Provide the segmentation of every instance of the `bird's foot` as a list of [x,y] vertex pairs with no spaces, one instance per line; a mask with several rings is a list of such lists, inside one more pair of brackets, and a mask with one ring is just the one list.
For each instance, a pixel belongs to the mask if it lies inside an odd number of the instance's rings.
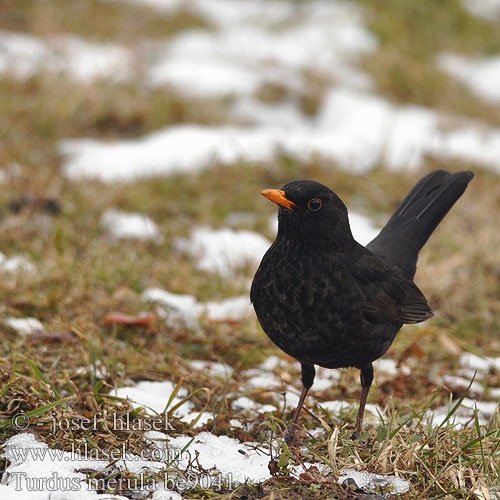
[[359,429],[355,429],[351,436],[351,440],[356,441],[358,441],[359,444],[363,446],[365,446],[369,443],[369,439],[361,440],[359,439],[361,435],[361,430]]
[[287,445],[295,447],[300,446],[301,443],[299,439],[297,438],[296,433],[298,427],[296,423],[292,423],[288,428],[284,438]]

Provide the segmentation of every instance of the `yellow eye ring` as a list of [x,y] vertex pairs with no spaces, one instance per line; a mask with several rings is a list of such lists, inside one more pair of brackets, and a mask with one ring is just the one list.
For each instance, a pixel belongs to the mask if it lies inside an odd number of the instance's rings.
[[317,198],[312,198],[314,199],[309,200],[307,205],[309,210],[314,212],[320,210],[322,206],[322,202],[321,199]]

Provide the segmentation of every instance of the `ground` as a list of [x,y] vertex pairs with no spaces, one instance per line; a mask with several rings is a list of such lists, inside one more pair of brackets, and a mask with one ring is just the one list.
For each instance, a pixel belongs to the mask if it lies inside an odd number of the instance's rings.
[[[102,481],[86,494],[92,499],[106,493],[132,498],[199,498],[381,498],[395,492],[401,498],[498,498],[500,494],[500,418],[497,407],[500,383],[500,236],[497,218],[500,208],[500,102],[488,81],[499,82],[498,72],[483,74],[474,66],[482,90],[439,63],[445,53],[486,64],[500,52],[500,22],[493,11],[479,16],[470,3],[390,0],[382,6],[361,0],[344,4],[315,1],[279,2],[194,2],[3,0],[0,27],[0,248],[0,261],[0,443],[5,444],[0,464],[1,498],[50,498],[13,490],[12,471],[37,471],[35,461],[14,456],[16,449],[48,447],[67,452],[85,447],[96,451],[95,462],[56,468],[67,459],[53,458],[51,468],[61,475]],[[281,438],[300,390],[300,368],[272,345],[258,325],[247,299],[250,281],[263,250],[274,237],[276,208],[258,194],[265,188],[278,187],[293,178],[313,178],[329,185],[364,222],[365,233],[381,226],[419,177],[436,168],[472,170],[476,176],[421,253],[416,279],[437,316],[421,325],[405,326],[380,365],[368,401],[373,405],[360,441],[350,440],[360,391],[357,370],[322,372],[300,419],[303,447],[287,449]],[[134,457],[160,448],[165,441],[190,459],[162,461],[163,469],[140,462],[134,466],[102,459],[105,450],[125,450]],[[407,487],[383,486],[373,493],[358,482],[338,484],[347,468],[399,477]],[[136,491],[132,479],[143,478],[157,486],[168,470],[168,491]],[[195,229],[214,244],[201,262],[196,252]],[[142,214],[125,222],[125,235],[116,233],[119,222],[109,210]],[[214,463],[217,482],[200,484]],[[116,426],[117,420],[143,422],[134,429]],[[81,37],[72,41],[52,38],[60,34]],[[37,38],[11,40],[12,32]],[[12,318],[39,320],[30,324],[11,322]],[[161,430],[146,428],[154,417]],[[191,477],[188,491],[178,485]]]

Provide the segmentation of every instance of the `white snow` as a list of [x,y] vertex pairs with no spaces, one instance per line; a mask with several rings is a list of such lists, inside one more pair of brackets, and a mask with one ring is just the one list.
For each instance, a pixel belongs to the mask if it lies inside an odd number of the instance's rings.
[[57,35],[44,39],[27,34],[0,30],[0,73],[8,73],[18,78],[25,79],[41,71],[50,71],[85,82],[97,79],[111,79],[116,81],[131,77],[132,71],[132,59],[128,50],[120,46],[109,44],[95,44],[71,35]]
[[277,77],[284,82],[297,78],[301,71],[308,68],[320,71],[336,81],[351,85],[367,87],[372,83],[367,76],[352,66],[358,56],[374,50],[376,45],[375,39],[363,25],[359,8],[344,1],[313,0],[306,5],[280,0],[240,0],[236,3],[225,0],[192,0],[187,6],[180,2],[152,0],[135,0],[141,3],[167,11],[176,10],[179,6],[205,17],[219,29],[186,30],[163,42],[144,41],[132,49],[116,45],[91,43],[75,36],[61,34],[44,39],[25,34],[5,31],[0,32],[0,71],[9,72],[19,78],[26,78],[42,70],[60,73],[84,81],[100,78],[119,80],[131,80],[134,74],[143,73],[148,84],[154,86],[173,85],[184,93],[251,95],[260,85]]
[[152,500],[183,500],[183,499],[182,495],[174,491],[169,490],[165,488],[160,488],[156,490],[155,490],[152,497]]
[[100,360],[96,360],[95,362],[88,365],[77,368],[75,372],[76,375],[84,375],[91,374],[97,379],[102,379],[104,380],[109,377],[109,373],[106,367]]
[[[251,96],[263,83],[275,81],[278,76],[280,81],[297,80],[299,69],[312,68],[346,84],[367,88],[372,83],[367,76],[352,67],[349,55],[354,59],[357,52],[372,50],[374,39],[361,28],[345,25],[345,19],[335,16],[335,3],[331,2],[334,7],[329,17],[313,25],[303,15],[298,26],[291,23],[290,27],[280,30],[264,30],[259,26],[252,26],[247,22],[217,31],[192,31],[179,35],[166,49],[149,71],[149,83],[153,86],[172,85],[185,93],[197,95],[218,95],[231,94],[241,96]],[[350,42],[352,49],[349,54],[347,48]],[[346,39],[352,34],[351,40]],[[361,42],[356,48],[357,41]]]
[[[226,0],[192,0],[188,5],[188,9],[201,15],[219,29],[208,30],[188,30],[176,36],[164,47],[156,47],[156,55],[148,72],[148,80],[151,85],[174,85],[183,92],[205,95],[230,93],[241,96],[251,94],[266,81],[272,81],[278,75],[281,82],[297,80],[300,70],[311,68],[341,82],[366,87],[371,84],[370,79],[352,65],[359,55],[373,51],[377,44],[372,34],[364,27],[360,9],[348,2],[338,1],[313,0],[306,5],[280,0],[241,0],[236,3]],[[131,0],[164,10],[171,11],[179,7],[179,3],[170,1],[166,3],[155,0]]]
[[[85,454],[50,449],[46,443],[40,442],[32,433],[22,433],[9,438],[4,445],[2,456],[9,460],[9,465],[3,475],[0,493],[5,500],[87,500],[103,498],[109,498],[109,494],[97,494],[85,481],[85,474],[75,470],[86,469],[101,470],[108,466],[108,461],[88,458]],[[200,433],[188,447],[192,438],[188,436],[181,436],[169,440],[167,435],[157,431],[151,431],[145,434],[145,440],[159,450],[181,450],[187,448],[180,456],[175,458],[176,465],[189,471],[193,478],[197,476],[191,465],[191,460],[196,456],[196,461],[205,469],[214,469],[219,472],[222,480],[228,481],[233,488],[240,482],[251,481],[260,481],[269,477],[268,465],[269,457],[265,452],[257,450],[256,443],[242,443],[237,440],[224,436],[216,436],[207,432]],[[139,456],[126,454],[123,460],[119,460],[116,464],[119,468],[137,474],[147,470],[160,471],[164,468],[164,463],[145,460]],[[160,482],[156,486],[153,499],[182,499],[180,494],[165,489],[167,485]],[[125,496],[113,495],[116,500],[125,500]],[[168,457],[173,457],[174,453],[169,453]]]
[[[358,55],[373,51],[377,44],[364,27],[359,9],[347,2],[315,0],[303,5],[282,0],[258,1],[242,0],[236,4],[227,0],[193,0],[187,7],[208,17],[219,28],[210,30],[187,30],[163,42],[143,42],[133,50],[113,45],[95,44],[65,34],[41,40],[31,35],[0,31],[0,71],[12,71],[22,77],[28,77],[40,69],[47,69],[87,81],[94,78],[125,79],[138,72],[137,64],[150,84],[163,85],[167,82],[189,93],[231,93],[238,97],[233,108],[235,116],[246,117],[247,125],[200,126],[192,124],[174,125],[137,139],[106,142],[90,139],[70,139],[59,142],[64,174],[73,179],[96,178],[106,182],[129,181],[179,172],[194,173],[218,163],[233,163],[240,159],[250,162],[272,162],[277,148],[304,160],[319,154],[354,172],[363,172],[381,164],[396,169],[414,169],[423,166],[427,155],[472,162],[496,170],[500,170],[500,129],[463,119],[444,116],[430,109],[410,105],[398,106],[370,93],[370,82],[354,65]],[[275,107],[255,101],[254,93],[262,84],[271,82],[300,93],[307,91],[304,73],[309,67],[325,75],[327,91],[318,116],[303,118],[296,99],[290,97]],[[468,82],[489,99],[500,100],[498,80],[498,58],[476,62],[445,53],[441,58],[441,65]],[[165,9],[174,8],[178,3],[169,1]],[[154,7],[162,2],[150,1]]]
[[479,382],[475,381],[471,382],[471,380],[463,377],[449,374],[445,374],[442,378],[441,382],[448,387],[453,391],[458,390],[465,390],[469,388],[469,394],[473,394],[477,396],[483,395],[485,391],[483,387]]
[[[462,404],[446,423],[446,425],[460,425],[464,427],[468,425],[474,425],[474,414],[477,409],[478,420],[480,425],[487,425],[490,419],[498,407],[498,402],[478,401],[464,397]],[[433,425],[440,425],[446,418],[457,401],[451,401],[450,405],[445,405],[434,410],[429,410],[427,413],[428,419],[432,421]]]
[[202,360],[191,360],[190,363],[191,368],[197,371],[202,371],[207,373],[211,375],[225,378],[229,378],[233,372],[233,368],[231,366],[224,363]]
[[[112,393],[113,396],[128,399],[135,408],[143,406],[148,410],[151,410],[157,414],[162,414],[175,388],[175,384],[169,381],[158,382],[146,381],[142,381],[133,386],[115,389]],[[189,414],[193,409],[193,405],[190,401],[186,401],[173,413],[177,416],[181,418]],[[181,388],[170,404],[168,411],[182,400],[187,395],[187,391]]]
[[[184,421],[190,423],[191,428],[197,429],[207,424],[210,419],[215,420],[217,414],[207,411],[206,411],[200,415],[200,412],[194,411],[188,414],[184,417]],[[196,420],[194,419],[198,419],[195,424],[191,423]]]
[[[3,475],[0,490],[2,500],[87,500],[111,498],[109,493],[98,494],[85,480],[85,474],[77,471],[84,469],[101,470],[109,466],[108,459],[104,460],[96,459],[95,449],[76,448],[72,452],[50,449],[46,443],[40,442],[32,433],[22,433],[12,437],[4,444],[3,455],[10,463]],[[166,467],[164,462],[146,460],[139,456],[124,452],[124,456],[114,463],[115,467],[139,475],[149,470],[159,472]],[[166,489],[168,482],[159,482],[153,486],[155,490],[153,498],[162,499],[183,500],[179,494]],[[123,449],[109,450],[113,457],[120,458]],[[126,496],[112,495],[114,500],[126,500]],[[162,436],[165,440],[165,435],[156,431],[156,438]],[[172,457],[164,453],[157,456]],[[132,487],[136,484],[130,481]],[[146,488],[150,485],[146,483]]]
[[27,318],[15,318],[6,318],[4,321],[8,326],[15,330],[22,335],[30,335],[38,331],[44,331],[45,329],[42,323],[38,319],[29,317]]
[[158,309],[160,314],[170,326],[174,326],[185,325],[192,328],[198,327],[200,319],[205,319],[216,322],[231,321],[237,321],[250,316],[254,314],[248,295],[238,296],[218,301],[199,302],[193,295],[185,294],[177,294],[158,288],[149,288],[144,291],[142,295],[142,300],[149,302],[158,302],[162,307]]
[[490,127],[469,120],[444,116],[430,109],[411,105],[397,106],[380,97],[350,89],[334,88],[327,96],[320,112],[311,125],[309,121],[300,126],[280,124],[256,124],[243,126],[229,125],[225,126],[175,125],[134,140],[107,142],[88,139],[70,139],[59,142],[59,149],[63,157],[63,170],[66,176],[74,179],[95,178],[105,182],[132,181],[145,177],[164,176],[177,172],[194,173],[219,163],[233,163],[240,159],[250,162],[272,162],[278,149],[304,160],[319,155],[332,159],[342,168],[361,173],[382,164],[396,170],[421,168],[427,155],[473,162],[500,171],[500,128]]
[[375,227],[371,219],[366,216],[354,211],[349,211],[348,216],[351,229],[354,239],[363,245],[366,245],[376,237],[380,231],[380,228]]
[[493,104],[500,104],[500,56],[496,56],[484,58],[473,58],[451,53],[443,53],[438,56],[437,61],[438,67],[443,71],[459,81],[478,97]]
[[[69,452],[57,451],[53,454],[49,452],[48,445],[37,440],[32,433],[21,433],[10,438],[6,442],[3,449],[3,456],[9,460],[10,464],[4,473],[0,487],[1,498],[7,500],[87,500],[108,497],[110,495],[99,495],[88,487],[85,481],[85,474],[76,472],[74,470],[88,467],[103,468],[107,465],[105,461],[78,459]],[[116,496],[117,500],[126,500],[124,496]],[[47,482],[50,478],[52,483]]]
[[[255,450],[251,445],[256,443],[244,444],[235,439],[224,436],[216,436],[208,432],[203,432],[197,435],[185,454],[181,463],[187,463],[189,454],[193,459],[198,451],[197,461],[206,469],[214,467],[225,477],[230,478],[233,482],[260,481],[268,478],[270,474],[268,468],[269,456]],[[191,437],[186,436],[170,439],[168,447],[182,449],[190,442]]]
[[237,411],[244,410],[255,412],[264,413],[269,412],[273,412],[277,409],[274,405],[257,403],[255,400],[246,396],[241,396],[233,401],[231,406],[233,410]]
[[159,303],[162,307],[159,311],[161,315],[170,326],[185,325],[194,328],[198,326],[198,318],[202,311],[202,307],[193,295],[185,294],[177,294],[158,288],[148,288],[142,293],[142,301]]
[[466,9],[472,14],[484,19],[488,21],[496,20],[500,18],[500,0],[463,0],[463,4]]
[[[177,55],[173,57],[167,57],[164,61],[160,62],[152,69],[149,83],[153,86],[172,85],[183,92],[196,95],[225,94],[251,94],[257,90],[261,82],[257,74],[244,67],[238,67],[234,62],[224,61],[217,58],[210,60],[199,59],[199,55],[195,50],[193,55],[189,56]],[[204,48],[205,39],[214,36],[207,33],[199,33],[200,43],[199,48]],[[192,38],[198,35],[184,35]]]
[[410,484],[409,482],[399,477],[377,474],[365,471],[357,471],[353,469],[345,469],[340,472],[341,474],[338,480],[339,484],[344,484],[349,478],[353,480],[358,488],[370,492],[379,492],[382,487],[384,493],[390,492],[392,494],[397,495],[405,493],[409,490]]
[[407,375],[411,375],[411,368],[405,365],[398,366],[398,363],[394,360],[390,358],[380,358],[374,362],[374,367],[375,373],[381,373],[389,376],[394,377],[400,374]]
[[264,372],[269,372],[274,370],[279,367],[284,369],[288,369],[291,365],[290,361],[287,360],[274,355],[272,355],[267,358],[260,364],[258,368]]
[[230,298],[218,302],[212,301],[205,303],[205,314],[208,319],[212,321],[236,321],[253,315],[254,311],[248,295],[239,296]]
[[496,388],[489,388],[488,393],[490,397],[490,398],[500,400],[500,387]]
[[480,373],[483,372],[487,372],[491,370],[495,370],[500,371],[500,357],[483,357],[476,355],[472,353],[466,352],[461,357],[459,361],[461,367],[472,370],[476,370]]
[[178,251],[189,255],[196,260],[196,267],[204,271],[217,273],[223,276],[230,277],[236,271],[250,265],[256,268],[269,247],[271,243],[264,237],[256,232],[245,230],[236,231],[230,228],[214,229],[207,227],[197,227],[192,230],[189,239],[177,238],[174,242],[174,248]]
[[10,273],[24,272],[29,273],[35,273],[37,269],[35,265],[22,256],[14,256],[8,257],[0,251],[0,271],[4,271]]
[[63,172],[67,177],[77,180],[93,178],[106,182],[131,182],[139,179],[162,176],[178,173],[195,173],[209,166],[218,163],[233,163],[240,159],[253,162],[263,161],[272,156],[276,146],[275,141],[276,132],[264,127],[208,126],[184,124],[165,128],[147,135],[142,138],[110,142],[105,142],[92,139],[67,139],[59,142],[59,150],[63,157]]
[[247,378],[246,386],[253,388],[260,388],[269,390],[278,389],[282,389],[284,385],[283,381],[282,381],[272,373],[262,370],[258,368],[253,368],[244,371],[239,375]]
[[164,239],[158,227],[149,217],[139,213],[130,213],[112,209],[108,209],[102,214],[100,223],[108,232],[112,239],[120,240],[124,239],[151,240],[159,244],[163,242]]
[[321,367],[316,367],[316,376],[314,380],[314,383],[311,389],[313,391],[333,391],[335,387],[338,383],[341,377],[341,373],[340,370],[334,369],[329,369]]

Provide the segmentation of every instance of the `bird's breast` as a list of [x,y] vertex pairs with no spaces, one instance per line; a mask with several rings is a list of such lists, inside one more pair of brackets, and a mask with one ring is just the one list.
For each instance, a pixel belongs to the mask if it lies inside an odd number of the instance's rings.
[[342,265],[342,261],[329,254],[303,251],[305,249],[282,248],[278,245],[273,245],[263,259],[252,284],[252,299],[257,316],[265,332],[275,344],[290,355],[302,361],[306,361],[325,366],[328,362],[340,365],[337,357],[346,359],[346,355],[355,348],[358,337],[364,329],[364,322],[361,307],[361,297],[347,269]]

